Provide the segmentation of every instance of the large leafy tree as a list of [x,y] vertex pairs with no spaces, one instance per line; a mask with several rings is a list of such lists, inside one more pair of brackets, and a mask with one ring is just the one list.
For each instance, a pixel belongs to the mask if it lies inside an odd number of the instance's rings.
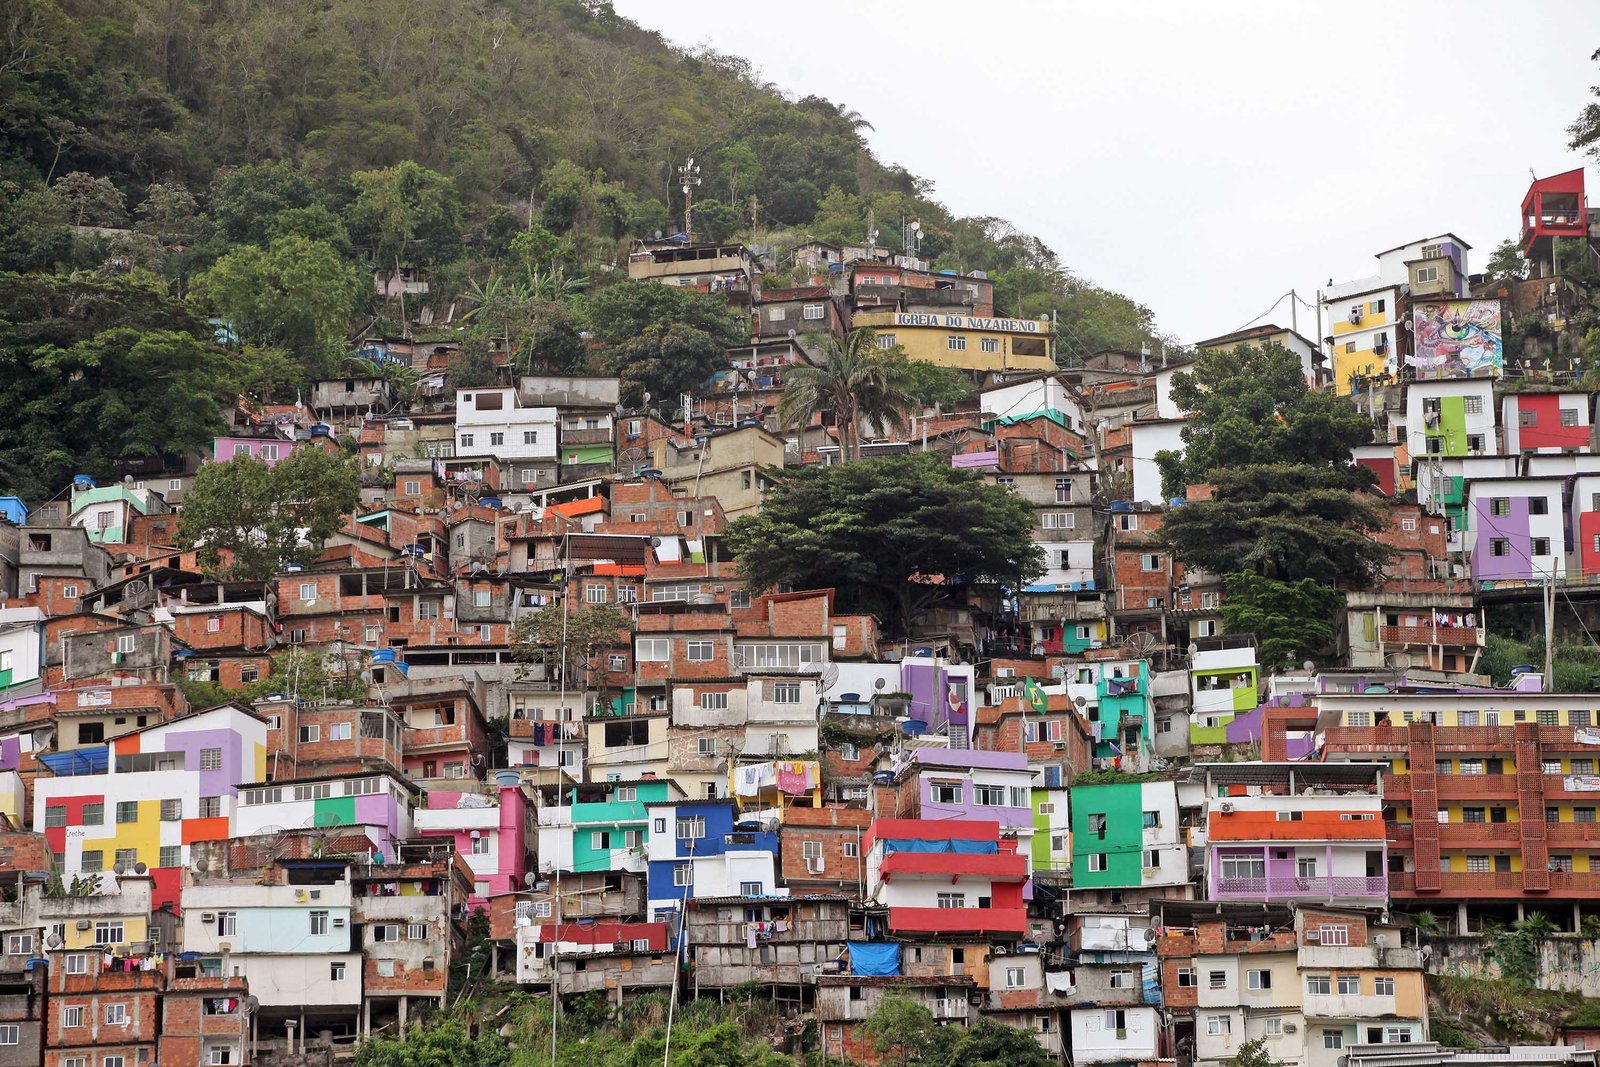
[[1172,401],[1190,414],[1182,429],[1183,452],[1158,454],[1166,496],[1183,496],[1185,485],[1208,481],[1215,471],[1249,465],[1284,464],[1349,469],[1352,448],[1373,439],[1371,419],[1331,392],[1315,392],[1307,386],[1299,358],[1274,341],[1261,346],[1244,345],[1228,350],[1202,351],[1191,371],[1175,374],[1172,386]]
[[726,364],[728,347],[749,341],[749,326],[731,311],[722,297],[683,288],[642,281],[626,281],[598,292],[588,302],[587,317],[593,337],[601,344],[599,359],[606,371],[621,376],[625,402],[640,405],[643,393],[650,392],[655,404],[671,404],[679,394],[698,388]]
[[1035,515],[1029,505],[1003,487],[988,484],[975,472],[952,468],[942,455],[927,453],[832,466],[770,472],[775,484],[760,513],[739,518],[728,529],[726,540],[745,578],[757,589],[834,587],[846,609],[878,612],[892,630],[906,633],[920,612],[953,585],[989,582],[1019,584],[1041,571],[1044,557],[1031,538]]
[[359,476],[351,459],[306,445],[272,466],[248,456],[202,466],[184,500],[179,526],[179,541],[187,548],[199,548],[199,560],[208,573],[236,580],[265,580],[290,564],[309,565],[320,552],[324,542],[339,530],[359,499]]
[[1389,551],[1372,538],[1387,525],[1381,506],[1360,491],[1372,485],[1371,474],[1351,461],[1352,448],[1373,438],[1369,419],[1331,394],[1308,390],[1298,358],[1277,344],[1202,352],[1192,371],[1174,376],[1173,399],[1191,413],[1182,432],[1184,453],[1159,453],[1167,493],[1178,496],[1189,483],[1211,483],[1211,497],[1184,504],[1167,516],[1162,532],[1175,557],[1187,565],[1225,576],[1231,604],[1226,619],[1232,628],[1248,628],[1262,638],[1269,663],[1318,651],[1330,642],[1342,597],[1335,587],[1366,585],[1380,576]]
[[327,243],[297,236],[274,239],[267,247],[241,245],[194,279],[191,294],[197,305],[221,318],[247,344],[286,349],[314,366],[339,348],[353,317],[370,292],[370,281]]
[[182,453],[201,448],[225,426],[221,414],[232,398],[239,366],[211,342],[208,328],[153,278],[141,275],[97,275],[0,274],[0,403],[8,413],[5,432],[0,433],[0,474],[8,491],[39,498],[52,497],[75,472],[111,476],[120,460],[165,453]]
[[1305,578],[1350,585],[1365,585],[1378,577],[1389,552],[1371,537],[1386,526],[1385,512],[1374,500],[1355,491],[1366,483],[1365,473],[1289,464],[1262,464],[1218,470],[1211,475],[1215,491],[1211,499],[1190,501],[1168,514],[1162,532],[1180,561],[1220,575],[1241,571],[1290,582]]
[[1337,635],[1337,621],[1343,600],[1339,592],[1311,578],[1303,578],[1296,581],[1278,581],[1247,572],[1237,572],[1228,576],[1226,582],[1227,598],[1221,608],[1225,625],[1230,633],[1249,633],[1257,635],[1261,662],[1270,665],[1292,664],[1331,645]]
[[462,206],[453,180],[409,160],[384,169],[359,172],[350,177],[357,194],[345,216],[353,237],[369,246],[375,267],[393,279],[405,264],[428,266],[451,261],[459,254],[462,236]]
[[822,361],[793,366],[785,372],[785,388],[778,406],[779,417],[790,426],[804,426],[814,414],[827,413],[832,417],[845,459],[859,460],[862,426],[900,432],[907,426],[907,414],[920,406],[912,393],[917,385],[900,350],[881,350],[873,330],[863,328],[852,331],[842,340],[828,335],[820,340]]

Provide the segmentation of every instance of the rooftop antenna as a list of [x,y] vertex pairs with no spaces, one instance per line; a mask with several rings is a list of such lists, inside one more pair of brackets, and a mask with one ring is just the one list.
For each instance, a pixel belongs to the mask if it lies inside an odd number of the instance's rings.
[[696,164],[693,156],[689,156],[684,164],[678,168],[681,191],[684,197],[684,234],[693,240],[692,224],[693,189],[701,184],[701,167]]

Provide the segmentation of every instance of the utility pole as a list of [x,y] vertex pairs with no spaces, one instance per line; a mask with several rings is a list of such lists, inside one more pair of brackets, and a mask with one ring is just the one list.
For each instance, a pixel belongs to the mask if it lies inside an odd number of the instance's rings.
[[1552,561],[1546,584],[1545,596],[1544,641],[1544,692],[1554,692],[1553,663],[1554,612],[1555,600],[1555,567]]
[[692,217],[693,189],[701,184],[700,167],[695,164],[694,157],[689,156],[684,164],[678,168],[681,191],[684,197],[684,234],[693,240]]
[[1294,333],[1298,334],[1298,320],[1297,315],[1299,298],[1295,290],[1291,288],[1291,328]]

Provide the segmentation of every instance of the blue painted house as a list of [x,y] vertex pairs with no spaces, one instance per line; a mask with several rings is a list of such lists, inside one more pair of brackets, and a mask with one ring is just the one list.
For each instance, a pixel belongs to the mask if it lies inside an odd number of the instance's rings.
[[749,814],[738,817],[732,800],[708,799],[676,801],[646,805],[650,826],[648,841],[647,896],[652,917],[657,921],[671,919],[684,897],[785,896],[789,890],[777,888],[778,836],[776,823],[765,822]]

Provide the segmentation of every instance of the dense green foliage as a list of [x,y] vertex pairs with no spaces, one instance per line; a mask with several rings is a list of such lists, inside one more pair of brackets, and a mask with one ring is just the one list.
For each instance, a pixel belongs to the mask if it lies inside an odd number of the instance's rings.
[[[1558,637],[1554,649],[1553,662],[1554,684],[1548,688],[1554,692],[1600,692],[1600,648],[1591,641],[1561,641]],[[1511,668],[1519,665],[1530,664],[1541,668],[1544,660],[1544,641],[1541,633],[1524,639],[1490,632],[1477,671],[1490,677],[1496,686],[1509,686]]]
[[240,455],[227,462],[202,465],[180,514],[179,541],[186,548],[198,548],[199,561],[208,573],[238,580],[263,580],[281,571],[286,564],[310,565],[321,551],[324,542],[336,532],[354,509],[360,493],[354,461],[307,444],[272,466],[261,460]]
[[726,348],[749,339],[748,325],[740,321],[720,296],[643,281],[626,281],[603,290],[590,301],[587,309],[600,348],[599,363],[606,372],[621,377],[624,403],[642,405],[644,392],[651,393],[651,406],[676,411],[680,395],[697,387],[727,363]]
[[775,484],[759,513],[739,517],[728,528],[725,543],[737,558],[741,573],[757,591],[780,587],[838,589],[841,610],[876,612],[890,632],[904,633],[916,614],[956,584],[1002,582],[1015,587],[1043,569],[1043,553],[1030,538],[1035,520],[1032,507],[1005,487],[989,484],[976,472],[951,468],[947,459],[938,453],[920,453],[841,465],[769,471]]
[[249,363],[230,360],[211,343],[207,325],[148,277],[2,273],[0,277],[0,405],[9,413],[0,443],[0,485],[30,498],[49,498],[78,472],[105,478],[115,475],[117,461],[127,457],[186,452],[204,447],[224,426],[222,415]]
[[1229,574],[1225,581],[1227,596],[1220,610],[1228,633],[1248,633],[1258,635],[1259,663],[1273,667],[1298,663],[1307,656],[1329,647],[1336,637],[1343,597],[1339,592],[1311,578],[1303,578],[1296,581],[1279,581],[1244,571]]
[[970,1027],[945,1026],[938,1023],[927,1007],[906,997],[887,995],[861,1026],[862,1036],[879,1060],[890,1067],[1047,1067],[1055,1061],[1047,1055],[1030,1032],[983,1019]]
[[1156,456],[1163,472],[1163,492],[1170,497],[1183,496],[1187,484],[1211,481],[1216,471],[1261,465],[1300,465],[1349,471],[1351,449],[1374,439],[1372,421],[1347,401],[1328,391],[1312,391],[1308,386],[1298,357],[1273,341],[1261,346],[1243,345],[1227,350],[1202,351],[1190,370],[1173,376],[1172,401],[1191,414],[1182,427],[1183,454],[1165,452]]
[[[0,269],[145,271],[234,325],[244,343],[286,350],[263,389],[327,370],[318,351],[365,318],[349,306],[354,282],[329,257],[386,280],[403,267],[433,268],[427,301],[437,312],[473,310],[498,278],[512,297],[481,313],[483,334],[517,341],[530,365],[572,368],[585,360],[580,329],[608,330],[606,303],[582,309],[580,290],[618,277],[626,240],[683,225],[675,168],[692,154],[703,168],[696,235],[768,245],[775,274],[791,271],[790,248],[805,238],[863,241],[869,220],[920,219],[920,253],[936,269],[987,270],[1000,314],[1057,315],[1060,350],[1072,359],[1102,348],[1163,344],[1147,307],[1090,285],[1040,242],[998,217],[955,218],[931,197],[931,183],[872,157],[862,116],[817,96],[790,100],[738,57],[679,49],[614,13],[604,0],[310,0],[226,5],[200,0],[0,0]],[[606,338],[600,366],[632,368],[629,392],[677,393],[710,363],[708,340],[723,332],[702,323],[686,334],[657,326]],[[419,310],[401,293],[378,302],[377,326],[391,331]],[[899,253],[901,227],[885,224],[881,241]]]
[[1386,515],[1375,501],[1358,491],[1371,486],[1371,474],[1350,461],[1352,447],[1372,440],[1371,420],[1328,392],[1312,392],[1307,386],[1298,357],[1274,343],[1201,353],[1192,370],[1174,376],[1173,401],[1191,413],[1182,430],[1185,453],[1159,452],[1166,494],[1180,497],[1188,484],[1207,483],[1214,487],[1210,497],[1190,501],[1166,516],[1162,534],[1178,561],[1225,577],[1228,594],[1223,613],[1230,630],[1255,633],[1261,641],[1263,665],[1278,666],[1326,648],[1336,635],[1335,621],[1343,601],[1338,586],[1367,584],[1380,576],[1389,552],[1371,536],[1386,527]]
[[[674,1019],[670,1052],[665,1048],[667,997],[657,993],[631,994],[620,1007],[612,1008],[601,994],[576,996],[564,1005],[554,1050],[556,1067],[650,1067],[665,1062],[671,1067],[794,1067],[798,1060],[774,1048],[774,1035],[781,1027],[779,1008],[764,995],[698,1000],[680,1006]],[[364,1043],[357,1048],[356,1067],[533,1067],[552,1064],[550,1000],[513,992],[499,1008],[469,999],[441,1018],[411,1027],[404,1042],[390,1036]]]

